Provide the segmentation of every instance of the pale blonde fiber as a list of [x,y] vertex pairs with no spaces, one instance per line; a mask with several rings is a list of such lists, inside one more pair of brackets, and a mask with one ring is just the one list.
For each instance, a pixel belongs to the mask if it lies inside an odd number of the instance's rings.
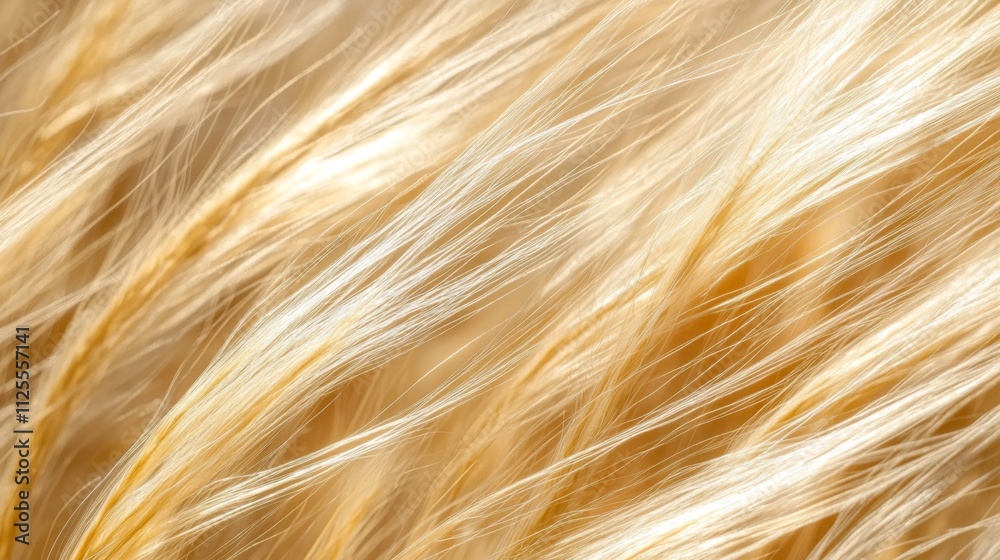
[[[241,559],[1000,559],[1000,1],[960,0],[1,0],[0,5],[0,341],[4,400],[0,409],[0,558],[80,560]],[[30,406],[16,394],[16,334],[30,330]],[[30,430],[30,485],[18,478],[17,430]]]

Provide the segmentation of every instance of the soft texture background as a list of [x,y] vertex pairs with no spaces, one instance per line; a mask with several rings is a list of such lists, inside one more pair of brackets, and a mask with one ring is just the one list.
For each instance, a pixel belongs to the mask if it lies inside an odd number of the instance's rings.
[[[0,334],[11,357],[15,324],[32,326],[32,546],[12,542],[13,453],[4,445],[0,557],[77,559],[658,558],[1000,558],[1000,184],[1000,8],[995,1],[772,0],[4,0],[0,7]],[[7,365],[0,431],[14,428],[12,369]]]

